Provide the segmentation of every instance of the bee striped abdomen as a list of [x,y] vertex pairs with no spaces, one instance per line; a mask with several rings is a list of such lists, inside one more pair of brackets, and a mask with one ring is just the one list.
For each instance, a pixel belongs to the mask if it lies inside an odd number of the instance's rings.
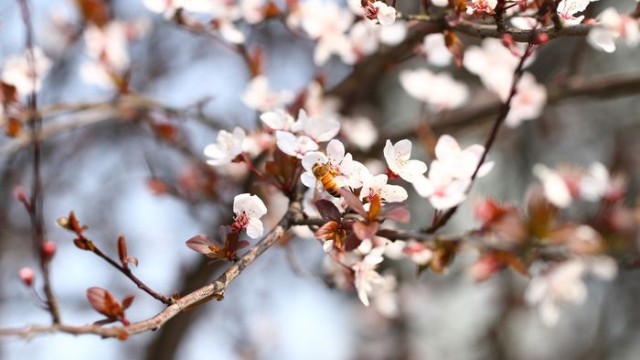
[[327,165],[318,163],[312,167],[312,172],[315,177],[319,180],[326,191],[331,195],[335,197],[340,197],[341,195],[339,190],[340,188],[337,183],[331,171]]

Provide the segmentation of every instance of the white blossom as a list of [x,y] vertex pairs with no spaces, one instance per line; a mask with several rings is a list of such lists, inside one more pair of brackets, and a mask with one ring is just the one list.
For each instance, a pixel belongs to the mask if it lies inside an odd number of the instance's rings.
[[403,187],[396,185],[391,185],[387,184],[388,176],[384,174],[378,174],[380,175],[371,176],[363,179],[363,184],[360,195],[360,199],[371,198],[376,195],[379,195],[382,200],[388,202],[401,202],[407,199],[408,195],[406,191]]
[[243,129],[239,127],[235,127],[232,133],[222,130],[218,133],[217,142],[206,146],[204,150],[204,154],[212,159],[206,161],[208,164],[216,166],[228,164],[237,156],[242,153],[244,140],[246,135]]
[[383,260],[382,254],[384,250],[383,246],[372,250],[364,258],[361,262],[359,262],[352,266],[354,273],[354,283],[360,300],[365,306],[369,306],[369,295],[374,292],[375,289],[384,283],[384,279],[375,269]]
[[277,145],[280,150],[286,154],[300,158],[302,158],[307,152],[317,150],[319,145],[310,137],[305,135],[301,135],[297,136],[290,132],[286,131],[277,131],[276,134]]
[[389,169],[406,181],[411,182],[417,177],[422,176],[427,170],[427,165],[422,161],[413,159],[410,159],[412,146],[411,141],[405,139],[398,141],[394,146],[389,139],[387,140],[383,152],[388,165]]
[[45,78],[52,65],[50,60],[45,55],[40,48],[33,47],[33,69],[28,60],[28,52],[26,51],[20,55],[7,57],[3,65],[1,79],[5,82],[15,86],[18,92],[21,96],[25,96],[34,91],[39,91],[42,85],[42,79]]
[[256,195],[251,195],[248,193],[238,194],[234,199],[233,210],[235,217],[235,223],[240,225],[246,229],[248,236],[254,239],[260,237],[263,233],[263,222],[259,219],[267,213],[267,209],[263,201]]

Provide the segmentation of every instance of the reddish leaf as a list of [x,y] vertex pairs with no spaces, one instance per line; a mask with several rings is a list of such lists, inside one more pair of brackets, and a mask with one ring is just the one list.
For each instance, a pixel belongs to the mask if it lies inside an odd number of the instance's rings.
[[95,310],[109,318],[114,319],[122,317],[123,313],[123,309],[120,303],[116,300],[114,296],[106,290],[98,287],[92,287],[86,290],[86,295],[88,300],[91,305]]
[[220,247],[213,243],[208,236],[203,234],[200,234],[193,237],[186,241],[186,245],[191,249],[197,252],[213,258],[220,258],[221,252]]
[[128,295],[130,296],[125,297],[122,302],[122,306],[123,310],[125,310],[129,308],[132,304],[134,300],[135,297],[132,295]]
[[85,21],[92,23],[100,27],[106,25],[110,20],[111,16],[109,7],[107,3],[103,0],[76,0],[76,4],[78,7]]
[[387,219],[395,221],[402,223],[408,223],[410,220],[410,212],[402,204],[398,203],[389,204],[385,205],[382,216]]
[[161,179],[155,178],[150,178],[152,179],[148,179],[146,183],[148,187],[152,194],[157,195],[167,194],[169,192],[169,188],[165,181]]
[[379,223],[375,222],[368,223],[360,222],[355,222],[353,225],[353,230],[356,236],[361,240],[370,239],[375,236],[379,226]]
[[460,39],[454,32],[450,31],[445,31],[445,44],[447,48],[452,55],[454,59],[455,63],[457,67],[461,67],[462,65],[464,54],[464,46]]
[[493,251],[493,256],[497,259],[510,266],[514,270],[522,275],[526,277],[530,277],[530,275],[527,266],[514,254],[507,251],[499,250]]
[[321,226],[315,233],[316,238],[326,241],[335,239],[337,233],[340,228],[340,224],[335,221],[329,221]]
[[547,236],[558,209],[555,207],[546,200],[541,187],[535,187],[530,190],[527,199],[527,205],[529,221],[529,230],[532,235],[541,238],[545,238]]
[[258,47],[254,47],[249,57],[250,57],[250,70],[253,77],[257,76],[263,73],[263,51]]
[[365,218],[367,218],[368,214],[363,205],[361,201],[350,191],[343,188],[341,188],[338,190],[343,197],[347,203],[349,207]]
[[75,246],[80,249],[83,250],[88,251],[92,251],[96,248],[95,247],[91,241],[84,238],[77,238],[73,240]]
[[151,121],[150,124],[151,127],[157,136],[161,139],[166,141],[170,143],[177,143],[179,139],[179,132],[177,128],[173,124],[165,122]]
[[367,217],[369,221],[374,221],[377,219],[381,209],[381,198],[379,194],[375,194],[370,200],[370,204],[368,213],[368,217]]
[[20,135],[22,131],[22,124],[19,120],[12,117],[11,117],[7,119],[4,130],[6,135],[10,137],[16,137]]
[[330,200],[321,199],[314,202],[314,206],[315,205],[322,218],[328,220],[339,221],[341,217],[341,214],[338,208]]

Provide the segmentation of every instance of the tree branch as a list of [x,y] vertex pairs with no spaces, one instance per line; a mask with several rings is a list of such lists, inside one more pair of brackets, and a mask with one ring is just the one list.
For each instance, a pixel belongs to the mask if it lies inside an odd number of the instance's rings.
[[61,324],[47,325],[35,325],[10,329],[0,329],[0,336],[14,336],[29,338],[37,335],[55,333],[66,333],[75,335],[86,334],[94,334],[103,337],[125,339],[130,335],[158,329],[174,317],[186,310],[200,305],[215,299],[221,300],[228,286],[251,264],[270,247],[275,244],[285,231],[301,217],[301,206],[298,198],[291,203],[287,212],[275,227],[259,242],[247,252],[214,281],[200,288],[177,300],[171,305],[150,319],[132,323],[126,326],[112,326],[108,327],[93,324],[80,326],[74,326]]

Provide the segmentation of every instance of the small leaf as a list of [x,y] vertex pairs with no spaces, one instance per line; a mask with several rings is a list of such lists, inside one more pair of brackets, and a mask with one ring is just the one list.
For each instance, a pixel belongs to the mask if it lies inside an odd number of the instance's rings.
[[464,46],[462,42],[458,36],[454,32],[450,31],[445,31],[445,44],[447,48],[452,55],[454,59],[455,63],[457,67],[461,67],[463,62],[464,54]]
[[109,7],[107,3],[103,0],[76,0],[76,4],[78,7],[83,17],[87,22],[92,23],[100,27],[106,25],[110,20],[111,16]]
[[363,205],[361,201],[350,191],[343,188],[337,189],[343,197],[347,203],[349,207],[365,218],[367,218],[368,214]]
[[370,204],[368,213],[368,217],[367,217],[369,221],[374,221],[377,219],[381,209],[381,199],[380,195],[376,193],[370,200]]
[[115,319],[120,318],[123,314],[123,309],[121,305],[115,298],[111,293],[104,289],[97,287],[92,287],[86,290],[86,295],[88,300],[91,305],[95,310],[109,318]]
[[220,248],[215,244],[214,244],[208,236],[203,234],[200,234],[193,237],[186,241],[186,245],[191,249],[197,252],[205,255],[209,257],[219,257],[217,256],[212,256],[213,250],[212,248]]
[[375,236],[379,226],[377,222],[366,223],[362,222],[355,222],[353,225],[353,232],[360,240],[371,239]]
[[527,267],[517,256],[507,251],[497,250],[492,253],[497,259],[510,266],[514,270],[522,275],[526,277],[531,277]]
[[80,249],[83,250],[88,251],[92,251],[96,248],[95,247],[91,241],[84,238],[77,238],[73,240],[75,246]]
[[125,297],[122,302],[122,306],[123,310],[125,310],[129,308],[132,304],[134,300],[135,297],[132,295],[128,295],[130,296]]
[[314,202],[314,204],[323,219],[328,220],[339,221],[341,217],[341,213],[334,203],[328,200],[321,199]]
[[250,60],[250,71],[252,76],[257,76],[262,74],[263,68],[263,56],[264,52],[257,46],[252,49],[253,50],[249,56]]
[[393,203],[385,205],[383,212],[383,217],[390,220],[396,221],[402,223],[408,223],[410,220],[410,213],[407,208],[400,203]]
[[118,238],[117,242],[117,246],[119,258],[123,267],[127,268],[128,266],[128,258],[126,241],[124,236],[120,235]]

